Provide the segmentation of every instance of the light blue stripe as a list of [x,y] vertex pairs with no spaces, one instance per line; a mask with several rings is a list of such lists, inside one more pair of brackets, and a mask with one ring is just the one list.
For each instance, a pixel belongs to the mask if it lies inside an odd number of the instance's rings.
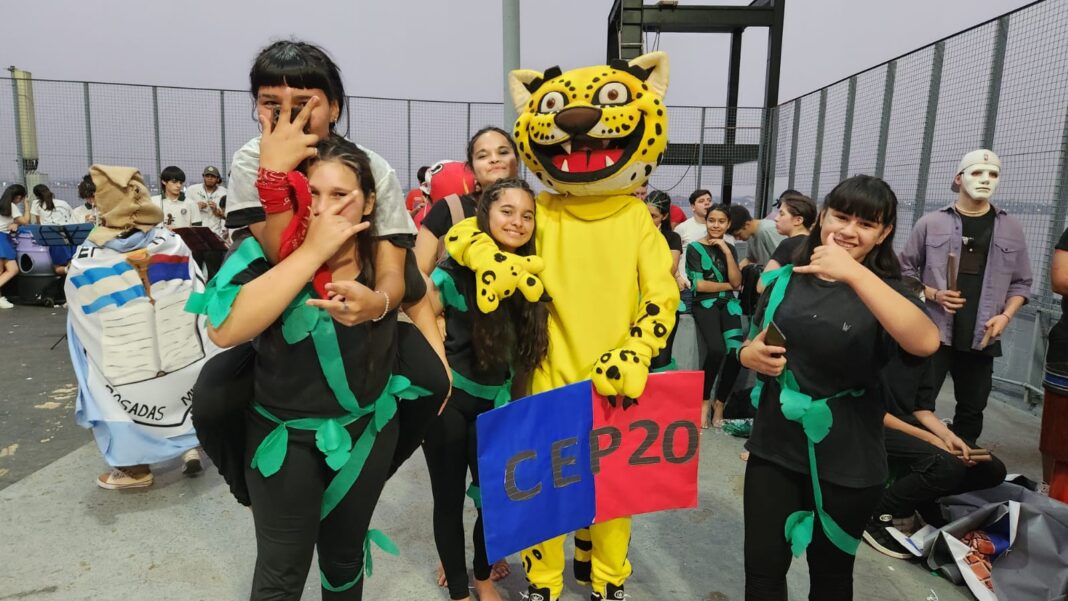
[[89,314],[93,313],[109,305],[113,304],[117,306],[121,306],[132,300],[146,296],[144,286],[139,284],[124,290],[119,291],[110,294],[101,296],[88,305],[82,305],[83,313]]
[[134,269],[127,263],[118,263],[109,267],[91,268],[78,275],[71,278],[72,283],[78,287],[82,287],[90,285],[111,276],[119,276]]

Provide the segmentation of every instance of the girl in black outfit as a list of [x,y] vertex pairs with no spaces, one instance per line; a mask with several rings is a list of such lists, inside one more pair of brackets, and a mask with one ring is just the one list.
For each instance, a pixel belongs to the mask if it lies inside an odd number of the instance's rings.
[[[386,544],[382,533],[368,532],[371,516],[388,474],[397,442],[397,399],[424,394],[393,373],[397,343],[395,314],[349,327],[337,327],[330,313],[346,311],[345,300],[322,300],[308,281],[326,266],[335,282],[354,280],[373,287],[375,279],[369,217],[375,208],[374,182],[367,156],[355,145],[335,135],[320,143],[307,168],[311,215],[305,238],[293,252],[272,267],[256,240],[247,237],[208,286],[205,307],[210,319],[209,338],[224,348],[252,338],[256,356],[253,371],[254,401],[245,414],[245,456],[253,458],[245,473],[257,534],[257,556],[251,599],[300,599],[313,551],[318,549],[323,599],[362,599],[366,540]],[[262,140],[263,160],[294,150],[283,137],[266,130]]]
[[[466,150],[467,164],[475,176],[475,195],[461,195],[460,202],[464,218],[475,216],[479,196],[486,189],[501,178],[516,178],[518,171],[518,156],[515,144],[508,132],[493,126],[486,126],[476,132],[468,142]],[[451,210],[447,202],[443,199],[436,202],[423,221],[416,239],[415,252],[420,270],[429,275],[433,270],[441,254],[440,240],[454,224]]]
[[[776,231],[787,237],[776,247],[763,271],[771,272],[784,265],[792,264],[799,250],[803,245],[816,219],[817,209],[813,201],[807,197],[799,194],[784,194],[780,201],[779,213],[775,220]],[[762,293],[764,289],[763,283],[758,280],[757,292]]]
[[[894,193],[881,179],[860,175],[841,182],[826,198],[819,217],[795,265],[765,274],[768,286],[758,305],[752,330],[759,333],[740,350],[741,363],[761,375],[753,394],[759,403],[749,448],[744,492],[746,601],[786,600],[786,575],[792,558],[806,550],[810,571],[810,599],[824,601],[852,600],[852,571],[859,538],[883,492],[887,474],[882,425],[884,407],[878,384],[879,372],[898,347],[916,356],[929,356],[939,348],[938,331],[916,299],[901,288],[900,267],[892,245],[897,203]],[[785,337],[784,346],[766,344],[765,340],[772,325]]]
[[[478,513],[473,533],[475,590],[480,601],[499,601],[500,597],[490,579],[491,567],[487,560],[484,540],[477,465],[476,418],[480,414],[510,401],[513,375],[522,382],[543,359],[548,347],[546,309],[541,303],[528,303],[519,295],[511,296],[497,311],[487,314],[477,310],[475,273],[448,258],[434,270],[432,277],[439,293],[437,311],[444,314],[446,326],[446,354],[453,376],[453,391],[451,399],[427,435],[424,451],[431,480],[434,503],[434,535],[452,600],[470,599],[466,566],[463,520],[466,476],[470,470],[473,482],[466,492],[475,502]],[[483,193],[476,214],[479,229],[490,234],[502,250],[524,256],[534,254],[535,206],[532,189],[521,179],[504,178],[489,186]]]
[[[724,205],[716,205],[709,209],[706,218],[707,236],[690,244],[686,250],[686,269],[694,292],[692,310],[695,323],[706,347],[706,356],[703,367],[705,372],[701,422],[706,429],[709,425],[709,409],[711,404],[712,411],[711,426],[721,426],[725,401],[731,390],[739,371],[739,365],[732,352],[742,344],[741,307],[733,293],[742,284],[736,249],[723,238],[730,227],[729,208]],[[713,398],[711,390],[718,374],[720,378]]]
[[[664,236],[672,255],[672,265],[671,272],[674,276],[678,271],[678,266],[682,252],[682,243],[680,235],[673,231],[670,226],[670,217],[671,199],[665,192],[655,190],[647,195],[646,202],[651,217],[654,223]],[[676,363],[672,356],[672,349],[679,322],[677,314],[674,327],[669,335],[666,345],[658,355],[651,360],[650,367],[650,372],[669,371],[676,368]],[[680,302],[680,310],[685,306]]]

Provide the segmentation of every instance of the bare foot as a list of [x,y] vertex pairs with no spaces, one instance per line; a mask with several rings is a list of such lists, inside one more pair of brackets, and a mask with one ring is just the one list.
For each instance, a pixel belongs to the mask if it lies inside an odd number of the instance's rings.
[[501,559],[493,564],[491,568],[491,574],[490,579],[492,582],[496,582],[505,578],[510,575],[510,567],[506,559]]
[[717,400],[712,403],[712,413],[711,426],[714,428],[722,428],[723,422],[724,421],[723,416],[725,405],[723,401]]
[[709,428],[709,422],[710,404],[711,404],[709,400],[703,400],[701,405],[700,426],[703,430]]
[[437,567],[437,582],[439,587],[447,587],[447,580],[445,575],[443,566],[440,561]]
[[749,451],[745,451],[739,454],[739,458],[743,461],[748,461],[750,456],[750,452]]
[[491,580],[479,581],[481,580],[474,580],[474,589],[479,601],[502,601],[502,599],[497,591],[495,586]]

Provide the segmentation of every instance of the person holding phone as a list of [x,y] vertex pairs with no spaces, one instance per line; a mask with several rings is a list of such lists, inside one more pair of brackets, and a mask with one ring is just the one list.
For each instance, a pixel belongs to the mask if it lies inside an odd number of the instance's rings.
[[[884,488],[888,473],[882,422],[885,409],[879,390],[879,372],[898,348],[920,358],[932,355],[938,348],[938,330],[925,313],[916,297],[902,289],[900,267],[891,242],[896,222],[897,198],[883,180],[862,174],[842,181],[827,196],[815,225],[795,264],[763,275],[769,285],[757,305],[750,337],[738,354],[742,365],[759,373],[753,395],[758,407],[751,437],[746,446],[751,453],[746,469],[744,494],[746,601],[782,600],[787,597],[786,575],[793,557],[807,551],[811,600],[836,601],[853,599],[852,573],[857,546]],[[767,345],[767,327],[773,320],[787,341],[785,347]]]
[[[739,365],[733,353],[742,343],[741,307],[733,292],[742,284],[736,249],[723,239],[730,226],[729,206],[719,204],[708,209],[705,219],[706,235],[689,244],[686,251],[686,271],[694,291],[692,309],[695,324],[707,350],[703,366],[704,380],[701,425],[706,428],[710,425],[721,427],[725,400],[730,393],[739,372]],[[711,391],[718,374],[720,380],[713,396]]]

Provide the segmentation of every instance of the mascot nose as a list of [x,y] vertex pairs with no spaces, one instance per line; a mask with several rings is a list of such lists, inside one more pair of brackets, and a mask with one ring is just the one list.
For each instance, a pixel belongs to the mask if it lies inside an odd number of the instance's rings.
[[585,134],[589,132],[593,127],[600,120],[602,112],[600,109],[591,107],[573,107],[562,110],[558,113],[555,119],[555,123],[558,128],[573,136]]

